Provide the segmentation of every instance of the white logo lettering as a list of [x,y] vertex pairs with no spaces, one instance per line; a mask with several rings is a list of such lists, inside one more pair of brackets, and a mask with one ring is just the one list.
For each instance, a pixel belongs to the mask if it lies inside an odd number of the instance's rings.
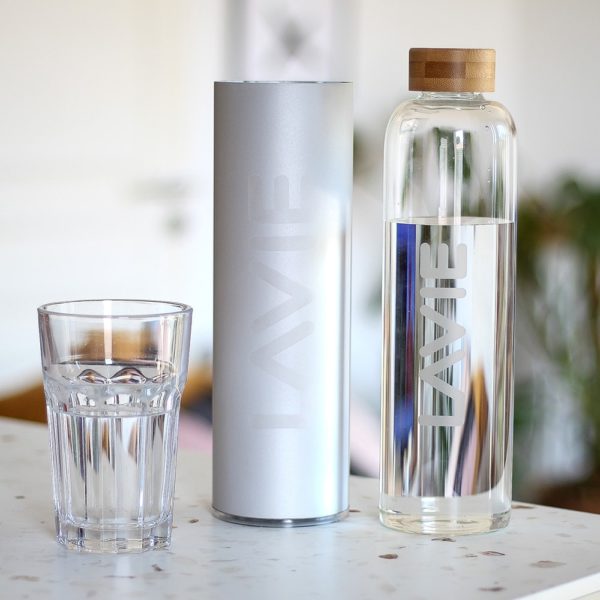
[[[306,235],[299,235],[298,227],[309,221],[310,214],[301,202],[306,191],[303,189],[298,202],[292,205],[289,181],[286,176],[277,176],[273,182],[273,192],[270,203],[260,177],[252,177],[249,182],[248,198],[250,219],[256,223],[268,225],[268,235],[252,237],[250,241],[251,248],[260,259],[252,261],[252,273],[261,281],[271,286],[286,296],[279,304],[269,307],[252,321],[253,332],[260,333],[268,330],[276,324],[290,318],[312,302],[313,296],[308,288],[280,271],[269,263],[269,253],[309,251],[313,244],[312,238]],[[278,358],[280,354],[298,344],[313,333],[314,323],[306,320],[299,322],[292,321],[284,332],[274,336],[250,354],[250,360],[254,365],[293,389],[300,391],[306,386],[306,378],[304,374],[285,364]],[[298,428],[304,426],[304,420],[300,411],[293,413],[286,412],[254,415],[254,426],[261,428]],[[282,226],[273,231],[273,224]]]
[[[438,358],[420,371],[420,379],[442,394],[452,399],[452,415],[419,414],[419,424],[423,426],[459,426],[464,423],[466,408],[466,392],[441,378],[437,375],[463,361],[466,355],[464,348],[451,351],[453,344],[463,339],[466,334],[464,327],[425,303],[427,299],[437,299],[453,302],[466,296],[465,288],[449,287],[439,287],[435,283],[433,287],[424,287],[420,289],[420,295],[424,300],[419,311],[422,316],[436,325],[435,330],[443,330],[444,334],[424,344],[418,352],[423,359],[445,349],[445,356]],[[452,268],[449,263],[449,248],[447,244],[440,244],[437,253],[437,266],[432,265],[431,247],[427,242],[420,245],[420,276],[425,279],[444,280],[465,278],[467,274],[467,248],[465,244],[460,244],[454,249],[455,264]]]

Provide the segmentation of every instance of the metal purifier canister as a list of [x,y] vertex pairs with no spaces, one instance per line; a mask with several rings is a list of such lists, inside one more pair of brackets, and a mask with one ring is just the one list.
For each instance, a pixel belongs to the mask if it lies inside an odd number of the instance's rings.
[[238,523],[272,526],[310,525],[337,520],[347,512],[349,460],[348,439],[350,235],[353,119],[352,84],[339,82],[215,82],[214,109],[214,283],[213,510],[220,518]]

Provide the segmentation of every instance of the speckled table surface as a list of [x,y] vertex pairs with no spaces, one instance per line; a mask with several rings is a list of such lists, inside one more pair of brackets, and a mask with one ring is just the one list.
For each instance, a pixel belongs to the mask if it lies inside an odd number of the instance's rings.
[[486,535],[439,539],[396,533],[379,525],[377,515],[377,480],[351,477],[351,511],[347,519],[335,524],[295,529],[265,529],[222,523],[210,514],[210,456],[197,453],[179,452],[174,528],[172,548],[131,555],[98,555],[69,552],[54,541],[48,448],[45,426],[0,418],[0,598],[222,598],[293,599],[297,598],[354,599],[514,598],[573,599],[600,589],[600,516],[515,503],[511,524],[506,530]]

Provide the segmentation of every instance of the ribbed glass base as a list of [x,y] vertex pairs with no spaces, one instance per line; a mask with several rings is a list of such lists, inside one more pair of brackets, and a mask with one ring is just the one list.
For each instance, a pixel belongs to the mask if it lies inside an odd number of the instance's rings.
[[83,552],[102,553],[137,553],[152,549],[165,548],[170,545],[172,526],[172,519],[170,518],[160,523],[149,526],[127,525],[115,527],[99,527],[87,526],[83,527],[71,523],[56,521],[57,541],[69,549]]

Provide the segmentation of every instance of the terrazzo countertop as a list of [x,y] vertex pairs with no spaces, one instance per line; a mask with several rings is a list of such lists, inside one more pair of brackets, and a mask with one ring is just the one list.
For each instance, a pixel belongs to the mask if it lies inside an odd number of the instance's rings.
[[375,479],[352,477],[350,487],[351,510],[347,519],[334,524],[294,529],[267,529],[228,524],[215,519],[209,511],[211,493],[210,456],[180,451],[178,462],[174,530],[171,548],[130,555],[104,555],[72,553],[55,543],[47,434],[44,426],[0,418],[0,598],[114,598],[291,599],[301,598],[346,599],[503,599],[508,598],[573,599],[600,589],[600,516],[519,503],[515,503],[511,525],[502,531],[486,535],[446,538],[402,534],[382,527],[378,522],[377,507],[378,484]]

